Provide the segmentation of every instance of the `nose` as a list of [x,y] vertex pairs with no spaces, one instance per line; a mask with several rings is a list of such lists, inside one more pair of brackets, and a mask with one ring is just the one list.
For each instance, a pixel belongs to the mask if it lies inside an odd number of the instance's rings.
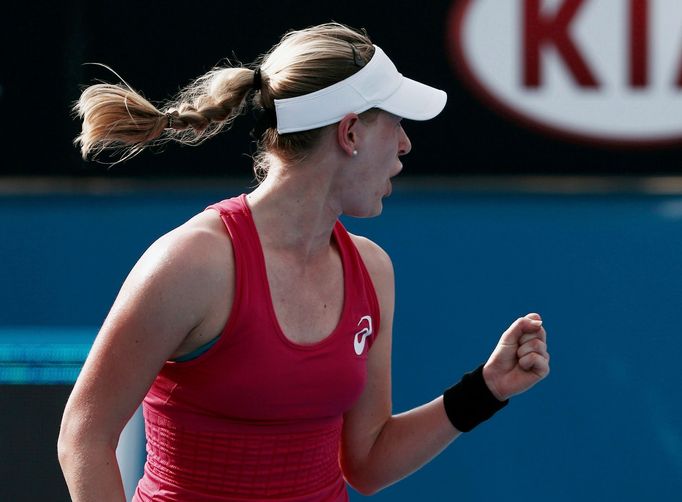
[[399,144],[399,150],[398,155],[401,156],[408,154],[411,150],[412,146],[409,138],[401,125],[401,136]]

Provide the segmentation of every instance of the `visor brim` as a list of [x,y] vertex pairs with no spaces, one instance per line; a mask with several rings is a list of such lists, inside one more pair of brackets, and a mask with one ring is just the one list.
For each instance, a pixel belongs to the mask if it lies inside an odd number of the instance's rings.
[[396,91],[387,99],[376,107],[406,119],[413,120],[422,121],[431,119],[438,115],[444,108],[447,100],[447,93],[443,91],[411,79],[403,77],[402,83]]

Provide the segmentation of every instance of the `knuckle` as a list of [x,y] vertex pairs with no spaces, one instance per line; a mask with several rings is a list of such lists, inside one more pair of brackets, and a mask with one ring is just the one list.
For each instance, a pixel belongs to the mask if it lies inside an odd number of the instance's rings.
[[544,352],[546,348],[545,343],[541,340],[537,338],[535,338],[535,339],[531,341],[532,347],[535,351],[542,352]]

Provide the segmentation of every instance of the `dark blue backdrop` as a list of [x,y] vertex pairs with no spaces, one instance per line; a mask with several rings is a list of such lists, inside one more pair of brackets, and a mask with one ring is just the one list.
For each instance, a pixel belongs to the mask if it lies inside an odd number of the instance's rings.
[[[528,193],[398,185],[380,217],[369,220],[344,219],[349,230],[369,236],[391,253],[396,271],[397,298],[394,351],[394,410],[402,411],[432,399],[462,374],[487,358],[502,331],[518,316],[535,310],[544,316],[552,357],[552,373],[542,384],[515,399],[500,415],[460,439],[444,453],[420,471],[374,497],[378,500],[524,501],[530,498],[556,501],[595,500],[672,500],[682,492],[682,402],[679,391],[682,375],[678,358],[682,351],[680,305],[682,297],[682,196],[635,193],[592,194]],[[213,202],[246,190],[246,183],[237,182],[218,189],[123,190],[97,194],[3,195],[0,200],[0,326],[85,327],[98,328],[131,266],[153,240]]]

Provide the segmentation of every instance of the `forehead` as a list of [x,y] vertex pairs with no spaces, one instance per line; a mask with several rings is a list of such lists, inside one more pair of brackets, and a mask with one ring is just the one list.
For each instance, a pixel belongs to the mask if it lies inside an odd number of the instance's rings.
[[381,120],[393,123],[400,122],[403,118],[387,111],[376,108],[377,114],[377,118],[378,116]]
[[403,119],[403,117],[394,114],[389,112],[384,112],[384,113],[388,118],[389,121],[393,123],[401,122]]

